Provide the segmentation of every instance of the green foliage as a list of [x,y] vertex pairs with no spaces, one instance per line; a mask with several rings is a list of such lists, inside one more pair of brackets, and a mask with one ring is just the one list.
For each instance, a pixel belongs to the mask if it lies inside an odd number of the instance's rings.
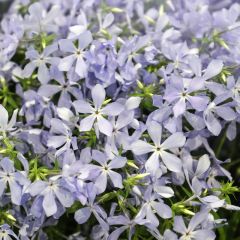
[[16,109],[20,106],[20,99],[16,94],[14,91],[10,90],[9,86],[7,84],[6,80],[4,78],[0,77],[0,104],[1,104],[7,109],[10,114]]

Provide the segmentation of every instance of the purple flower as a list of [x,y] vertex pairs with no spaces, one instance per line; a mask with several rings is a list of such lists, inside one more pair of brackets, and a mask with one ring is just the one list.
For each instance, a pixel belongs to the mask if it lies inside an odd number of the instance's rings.
[[219,135],[222,129],[222,126],[218,118],[216,117],[218,116],[225,120],[226,121],[232,121],[236,118],[236,114],[234,110],[227,104],[218,105],[221,103],[226,99],[226,97],[220,96],[221,97],[217,97],[214,101],[209,104],[207,108],[204,112],[204,120],[206,125],[208,129],[212,134],[216,136]]
[[54,98],[57,94],[61,93],[60,94],[58,101],[58,106],[61,107],[65,107],[69,108],[70,107],[72,102],[71,99],[72,96],[76,98],[78,98],[82,95],[79,84],[76,81],[72,80],[69,76],[66,80],[63,73],[59,71],[57,67],[55,66],[51,66],[50,71],[50,76],[57,82],[53,84],[50,83],[42,84],[38,90],[38,94],[45,97],[50,98]]
[[37,68],[38,70],[37,75],[39,80],[42,84],[46,84],[50,79],[50,75],[49,70],[47,66],[48,64],[52,65],[52,64],[56,63],[56,58],[49,56],[58,49],[57,44],[53,44],[51,45],[46,47],[40,55],[36,50],[32,49],[27,51],[26,54],[26,58],[30,60],[30,62],[24,67],[23,71],[23,75],[25,78],[29,78],[35,70]]
[[65,151],[69,149],[72,144],[73,149],[76,150],[77,148],[77,144],[76,137],[72,137],[72,133],[69,127],[60,120],[55,118],[52,118],[51,121],[51,126],[50,133],[55,135],[49,137],[49,138],[47,142],[48,147],[52,147],[56,149],[59,148],[56,152],[55,155],[58,156],[64,152]]
[[152,152],[152,154],[146,162],[145,165],[147,171],[154,172],[159,168],[159,157],[170,171],[177,172],[181,172],[182,168],[182,162],[178,157],[173,154],[168,152],[168,150],[172,150],[181,147],[185,144],[186,139],[182,132],[178,132],[173,134],[169,137],[161,144],[162,132],[162,126],[156,122],[151,122],[148,127],[148,132],[150,136],[153,141],[154,145],[148,143],[142,140],[138,140],[134,142],[131,146],[133,153],[137,155],[140,155]]
[[64,184],[64,181],[60,179],[56,179],[52,178],[48,182],[39,180],[32,183],[29,188],[29,192],[33,197],[37,196],[37,201],[35,201],[35,204],[41,204],[44,211],[47,217],[51,216],[57,213],[58,210],[57,201],[63,206],[65,207],[69,207],[73,204],[74,200],[73,195],[68,190],[66,184]]
[[0,226],[0,239],[7,240],[12,240],[12,237],[17,240],[19,239],[15,233],[11,230],[9,225],[8,224],[4,224]]
[[158,218],[156,217],[154,213],[157,213],[161,218],[166,219],[171,218],[172,216],[172,212],[171,208],[162,201],[157,195],[152,192],[152,186],[148,187],[144,194],[144,201],[141,207],[141,208],[136,216],[136,219],[145,219],[150,222],[151,222],[151,224],[157,227],[159,224]]
[[91,184],[89,184],[87,188],[88,198],[87,206],[76,211],[74,217],[76,221],[80,224],[82,224],[86,222],[92,214],[93,214],[103,229],[108,230],[109,228],[109,227],[105,220],[107,218],[107,214],[105,212],[98,204],[94,202],[96,195],[96,191],[95,187]]
[[190,221],[188,227],[186,227],[182,216],[176,216],[174,219],[174,231],[181,234],[181,238],[179,239],[189,239],[189,240],[193,239],[200,240],[205,239],[214,240],[215,238],[216,237],[214,232],[210,229],[201,229],[200,226],[205,221],[208,216],[208,212],[204,210],[203,210],[200,212],[195,214],[193,218]]
[[75,72],[80,76],[78,77],[82,78],[86,77],[87,71],[87,65],[84,60],[85,56],[85,52],[84,49],[88,47],[88,46],[92,41],[92,37],[91,32],[87,31],[85,31],[79,35],[78,42],[78,47],[75,46],[72,40],[68,39],[65,39],[59,40],[59,46],[61,51],[64,52],[69,53],[71,54],[61,59],[58,66],[60,71],[69,71],[74,64],[75,66]]
[[119,169],[124,167],[127,161],[127,159],[123,157],[117,156],[110,160],[108,158],[106,154],[101,152],[97,150],[93,150],[92,155],[93,160],[94,160],[100,164],[102,166],[95,166],[97,173],[98,171],[98,176],[95,181],[95,185],[97,189],[99,194],[105,191],[107,186],[107,179],[109,176],[114,186],[115,187],[119,188],[123,188],[122,181],[122,176],[118,173],[112,170],[115,169]]
[[208,155],[206,154],[200,157],[198,161],[194,160],[193,159],[189,153],[187,156],[183,157],[184,161],[184,167],[183,167],[185,175],[189,185],[193,190],[193,191],[196,195],[200,195],[203,188],[205,188],[205,179],[211,163]]
[[92,114],[88,116],[81,120],[80,125],[80,131],[90,131],[93,125],[95,121],[96,122],[96,126],[99,130],[99,131],[108,136],[111,136],[113,128],[112,124],[104,117],[105,115],[110,116],[115,116],[119,114],[123,111],[123,107],[120,103],[116,102],[112,103],[109,104],[104,107],[102,107],[103,104],[105,99],[106,93],[103,87],[99,84],[96,85],[96,86],[92,88],[91,93],[93,101],[94,106],[91,106],[91,104],[83,100],[78,100],[73,102],[73,104],[77,112],[87,114]]
[[120,215],[116,216],[111,216],[107,218],[109,225],[119,225],[121,226],[117,228],[110,234],[108,239],[111,240],[118,240],[120,236],[124,231],[129,230],[128,233],[128,238],[131,239],[134,234],[135,230],[135,227],[138,225],[146,226],[148,231],[154,236],[158,238],[155,239],[159,239],[161,236],[159,232],[155,226],[149,221],[144,219],[136,218],[130,219],[128,215]]
[[[105,88],[106,87],[116,82],[117,78],[117,74],[116,70],[118,66],[117,61],[117,53],[115,49],[115,41],[111,40],[112,41],[100,42],[95,42],[91,47],[87,55],[86,56],[87,60],[89,63],[89,71],[94,74],[94,75],[98,81],[97,82],[102,84]],[[87,80],[87,84],[91,86],[92,79],[89,74]]]
[[61,16],[61,14],[60,7],[57,5],[53,5],[49,11],[46,10],[42,3],[36,2],[31,5],[28,10],[30,14],[26,17],[25,26],[26,29],[34,32],[41,33],[46,31],[47,32],[57,32],[58,28],[58,27],[55,21],[57,18]]
[[209,100],[207,96],[200,96],[194,95],[191,93],[201,90],[203,86],[203,82],[201,85],[202,80],[200,79],[184,79],[180,77],[178,77],[172,76],[171,80],[168,84],[166,89],[164,98],[169,102],[172,103],[172,102],[176,102],[173,108],[174,116],[177,117],[181,115],[185,112],[187,106],[186,105],[186,101],[190,102],[191,107],[198,111],[204,111],[206,108]]
[[8,158],[3,158],[0,163],[0,168],[1,166],[0,173],[0,196],[2,196],[6,190],[8,185],[9,186],[11,195],[11,200],[13,204],[20,205],[21,203],[23,192],[23,186],[25,186],[29,184],[29,182],[24,175],[20,172],[15,170],[13,162]]

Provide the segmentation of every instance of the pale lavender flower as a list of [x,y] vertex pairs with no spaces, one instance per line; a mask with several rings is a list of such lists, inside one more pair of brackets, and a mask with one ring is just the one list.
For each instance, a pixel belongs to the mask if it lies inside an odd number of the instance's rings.
[[93,160],[94,160],[100,164],[102,166],[95,166],[96,170],[99,174],[95,181],[95,185],[97,189],[99,194],[105,191],[107,186],[107,179],[109,176],[114,187],[121,188],[123,188],[122,181],[122,176],[118,173],[112,170],[117,169],[119,169],[124,167],[127,161],[128,160],[124,157],[117,156],[112,159],[108,159],[108,156],[104,153],[97,150],[93,150],[92,155]]
[[137,215],[136,214],[136,219],[145,219],[150,222],[151,222],[152,225],[157,227],[159,225],[159,221],[157,217],[156,218],[155,213],[157,213],[157,215],[164,219],[168,219],[172,217],[172,211],[170,207],[163,202],[164,201],[160,199],[158,195],[152,192],[152,186],[149,186],[146,190],[143,197],[144,201]]
[[23,194],[23,186],[28,184],[29,183],[24,174],[20,172],[15,170],[13,162],[8,158],[3,158],[0,163],[0,168],[1,166],[0,173],[0,196],[2,196],[6,190],[8,185],[10,189],[11,199],[11,200],[13,204],[20,205],[21,203],[22,198]]
[[134,234],[135,230],[135,227],[138,225],[146,226],[147,228],[146,230],[150,232],[156,239],[161,239],[161,235],[155,226],[149,221],[144,219],[136,218],[130,219],[128,215],[119,215],[115,216],[112,216],[108,217],[107,222],[108,220],[109,225],[119,225],[121,226],[115,229],[115,230],[111,232],[108,239],[111,240],[118,240],[120,236],[124,231],[128,230],[128,238],[131,239]]
[[76,137],[72,137],[72,133],[70,128],[60,120],[55,118],[54,118],[52,119],[51,120],[51,126],[50,133],[55,135],[49,136],[47,143],[48,147],[51,147],[56,149],[59,148],[56,152],[55,155],[58,156],[70,148],[71,145],[75,151],[77,148],[77,144]]
[[72,40],[68,39],[65,39],[59,40],[59,46],[61,51],[65,53],[71,54],[61,59],[58,66],[60,71],[69,71],[74,64],[75,68],[75,72],[80,76],[78,77],[82,78],[86,77],[87,73],[87,65],[85,61],[84,62],[85,54],[85,50],[92,41],[92,36],[90,31],[85,31],[79,35],[78,42],[78,47],[75,46]]
[[186,140],[186,139],[182,132],[178,132],[173,134],[169,137],[161,144],[162,132],[162,126],[156,122],[151,122],[148,127],[148,132],[154,144],[150,144],[142,140],[138,140],[134,142],[131,146],[133,153],[137,155],[140,155],[148,153],[153,153],[146,162],[145,165],[147,171],[154,172],[160,167],[159,160],[160,157],[167,168],[171,171],[176,172],[180,172],[182,169],[182,162],[178,157],[173,154],[168,152],[168,150],[172,150],[183,146]]
[[183,157],[183,163],[184,161],[183,167],[187,182],[192,189],[193,191],[196,195],[200,195],[203,188],[207,188],[205,186],[206,182],[204,181],[207,176],[207,171],[209,170],[210,166],[211,163],[208,155],[206,154],[200,157],[198,161],[193,159],[191,155],[189,154],[188,154]]
[[57,213],[58,210],[57,201],[63,206],[65,207],[69,207],[73,204],[74,200],[72,193],[68,191],[66,184],[64,184],[64,181],[60,179],[53,178],[48,181],[49,182],[46,181],[38,180],[32,183],[29,187],[29,193],[39,201],[35,201],[35,204],[41,204],[44,211],[47,217],[51,216]]
[[57,67],[55,66],[51,66],[50,69],[50,75],[52,79],[56,80],[56,83],[52,84],[50,83],[46,83],[41,85],[38,90],[38,94],[47,98],[52,98],[58,94],[60,93],[60,95],[58,101],[58,105],[59,107],[63,107],[70,108],[71,106],[71,99],[72,97],[79,98],[82,94],[80,88],[80,86],[76,81],[72,80],[68,75],[67,80],[65,77],[63,73],[59,71]]
[[73,104],[77,112],[87,114],[91,114],[80,121],[80,131],[90,131],[93,125],[95,121],[99,130],[99,131],[108,136],[111,136],[113,128],[112,124],[104,117],[105,115],[110,116],[114,116],[118,115],[122,112],[124,108],[123,107],[120,103],[116,102],[112,103],[109,104],[104,107],[102,107],[103,104],[105,99],[106,93],[103,87],[99,84],[96,85],[96,86],[92,88],[91,93],[93,101],[94,106],[91,106],[91,104],[83,100],[78,100],[73,102]]
[[37,70],[38,68],[37,75],[39,80],[42,84],[46,84],[50,79],[50,76],[49,69],[47,66],[48,64],[52,65],[52,64],[56,63],[57,59],[53,57],[49,56],[58,49],[57,44],[53,44],[46,47],[41,54],[34,49],[28,50],[26,53],[26,58],[30,60],[30,62],[25,66],[23,70],[23,74],[24,78],[28,78],[32,75],[36,68]]
[[57,32],[58,28],[58,24],[57,26],[56,21],[61,15],[61,13],[60,6],[56,5],[53,5],[50,10],[51,11],[47,11],[41,2],[36,2],[31,5],[28,10],[30,14],[26,17],[25,24],[25,28],[31,32],[35,33],[50,32]]
[[[204,111],[206,108],[209,101],[208,97],[207,96],[195,95],[193,93],[198,91],[202,89],[203,87],[203,81],[200,79],[185,79],[180,77],[174,76],[172,76],[171,81],[172,82],[168,82],[165,93],[164,97],[169,103],[176,102],[173,108],[174,116],[177,117],[181,115],[185,112],[187,107],[186,105],[186,101],[190,103],[191,107],[198,111]],[[195,82],[198,81],[198,83]]]
[[210,229],[201,229],[200,225],[205,221],[208,216],[208,212],[206,210],[202,210],[201,212],[195,214],[191,220],[190,221],[188,227],[186,227],[182,216],[176,216],[174,219],[174,231],[181,234],[180,240],[181,239],[182,240],[186,239],[191,240],[191,239],[198,240],[206,239],[213,240],[216,238],[215,233]]
[[0,226],[0,239],[5,240],[10,240],[14,239],[18,240],[19,239],[17,235],[11,230],[9,225],[8,224],[4,224]]
[[204,120],[206,125],[208,129],[212,134],[216,136],[219,135],[222,129],[222,126],[220,120],[216,117],[220,116],[223,120],[228,121],[232,121],[236,118],[236,114],[234,110],[228,104],[224,104],[220,105],[222,103],[226,100],[227,96],[220,96],[218,97],[217,97],[209,104],[207,108],[204,112]]
[[108,230],[109,228],[108,224],[106,222],[107,215],[105,211],[96,203],[93,201],[95,201],[96,193],[97,193],[95,188],[93,184],[89,183],[87,188],[88,198],[87,206],[76,211],[74,217],[76,221],[80,224],[86,223],[85,222],[90,218],[91,214],[93,214],[103,229]]

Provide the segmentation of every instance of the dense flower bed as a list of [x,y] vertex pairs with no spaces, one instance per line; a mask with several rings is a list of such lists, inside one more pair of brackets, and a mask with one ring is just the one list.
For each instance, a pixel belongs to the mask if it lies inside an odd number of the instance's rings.
[[[240,5],[238,1],[192,0],[171,1],[145,0],[15,0],[1,21],[0,42],[0,222],[0,239],[104,239],[113,240],[117,239],[208,240],[217,239],[217,230],[228,223],[224,217],[220,217],[222,211],[239,211],[239,200],[232,203],[233,195],[240,191],[225,165],[230,162],[229,158],[219,158],[225,140],[231,142],[237,137],[240,117],[240,84],[239,75],[240,53]],[[213,139],[219,139],[217,149],[212,144]]]

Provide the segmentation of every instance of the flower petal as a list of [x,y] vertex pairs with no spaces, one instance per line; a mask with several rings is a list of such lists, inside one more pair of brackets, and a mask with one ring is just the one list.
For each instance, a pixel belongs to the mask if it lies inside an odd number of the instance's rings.
[[62,39],[57,43],[59,43],[59,47],[62,52],[74,53],[76,52],[76,48],[71,40],[67,39]]
[[79,49],[83,50],[84,49],[89,45],[92,41],[93,40],[92,35],[90,31],[86,31],[84,32],[79,35],[78,44]]
[[68,191],[64,189],[60,188],[58,188],[56,192],[55,190],[55,193],[57,197],[61,204],[65,207],[69,207],[73,204],[74,200],[72,193],[71,193]]
[[136,155],[140,155],[144,154],[155,151],[153,150],[153,146],[146,142],[141,140],[138,140],[131,144],[131,147],[130,147],[133,152]]
[[167,205],[163,203],[154,201],[151,205],[160,217],[164,219],[167,219],[172,217],[172,212],[171,208]]
[[91,115],[81,120],[80,125],[80,131],[84,132],[85,131],[90,131],[96,118],[94,115]]
[[175,231],[179,233],[183,234],[187,232],[187,229],[182,216],[176,216],[174,219],[174,231]]
[[109,166],[108,164],[109,168],[113,169],[122,168],[124,167],[127,161],[128,160],[124,157],[118,156],[114,158],[113,159],[109,164]]
[[94,106],[98,109],[102,106],[103,102],[105,99],[106,94],[105,90],[102,85],[98,84],[97,85],[93,87],[91,92],[93,101],[94,102]]
[[97,189],[99,194],[105,191],[107,186],[107,174],[106,172],[102,172],[96,179],[95,181],[95,185]]
[[184,136],[182,132],[178,132],[173,134],[169,137],[161,144],[161,148],[165,149],[169,149],[183,147],[183,145],[184,145],[186,141],[186,137]]
[[74,219],[79,223],[77,224],[82,224],[86,222],[89,218],[91,214],[91,212],[90,207],[84,207],[86,208],[82,208],[76,211],[74,215]]
[[173,154],[169,153],[165,151],[162,151],[161,154],[160,153],[163,162],[170,171],[177,172],[181,172],[182,170],[182,163],[181,159],[180,159]]
[[47,145],[48,147],[57,148],[65,144],[67,140],[66,136],[50,136],[47,142]]
[[146,171],[151,173],[155,173],[157,169],[158,171],[159,167],[159,153],[155,152],[149,157],[150,158],[146,161],[145,165]]
[[186,105],[185,98],[180,98],[176,104],[175,104],[173,108],[174,116],[176,118],[184,113],[186,109]]
[[76,66],[75,68],[75,72],[80,76],[78,77],[82,78],[86,77],[87,73],[87,65],[83,59],[81,55],[80,54],[77,58]]
[[119,188],[123,188],[122,181],[122,176],[118,173],[115,172],[111,170],[110,171],[109,169],[108,174],[114,186],[115,187]]
[[83,100],[76,100],[78,101],[74,101],[73,104],[73,105],[77,112],[82,113],[93,113],[94,111],[94,110],[91,105],[87,102]]
[[9,118],[7,110],[0,104],[0,129],[5,130],[6,130],[8,122],[8,116]]
[[76,56],[74,55],[70,55],[61,59],[60,60],[58,67],[59,70],[62,71],[69,71],[71,68],[73,64],[76,59]]
[[103,108],[101,112],[103,113],[101,114],[105,114],[109,116],[115,116],[120,114],[124,109],[123,105],[119,103],[115,102],[113,103],[111,103],[107,105],[107,106]]
[[55,199],[55,197],[53,191],[49,190],[51,191],[49,191],[44,195],[43,202],[43,208],[47,217],[54,215],[57,211],[57,205]]
[[41,64],[38,69],[38,78],[39,80],[42,84],[47,83],[50,79],[50,74],[48,69],[46,65],[47,64]]
[[195,175],[200,176],[209,169],[211,163],[210,162],[209,156],[206,154],[204,155],[203,156],[199,158],[197,168],[195,172]]
[[147,129],[149,134],[155,145],[155,146],[159,147],[161,142],[162,134],[162,126],[156,122],[155,121],[151,121]]
[[98,117],[97,120],[98,127],[100,132],[108,136],[111,136],[112,135],[113,127],[111,123],[109,121],[102,117]]

